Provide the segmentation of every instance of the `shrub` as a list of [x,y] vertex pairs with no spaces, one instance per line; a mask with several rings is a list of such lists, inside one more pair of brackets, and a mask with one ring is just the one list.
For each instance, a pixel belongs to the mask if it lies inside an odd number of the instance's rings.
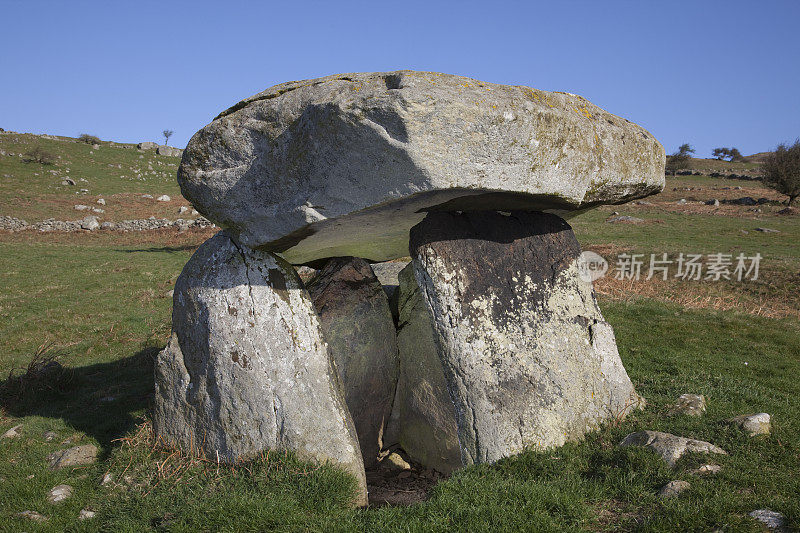
[[796,198],[800,196],[800,140],[796,140],[793,145],[780,144],[775,151],[767,155],[762,165],[763,179],[764,183],[775,190],[789,197],[788,205],[792,206]]
[[672,154],[667,156],[666,161],[666,172],[675,175],[678,170],[686,168],[689,168],[689,163],[691,159],[691,154],[695,152],[695,150],[689,143],[684,143],[679,147],[677,151]]
[[44,165],[50,165],[54,164],[56,159],[55,155],[45,150],[41,146],[37,146],[25,154],[24,162],[35,162]]
[[79,141],[88,144],[92,145],[94,144],[98,144],[102,141],[96,136],[84,133],[82,133],[78,138]]

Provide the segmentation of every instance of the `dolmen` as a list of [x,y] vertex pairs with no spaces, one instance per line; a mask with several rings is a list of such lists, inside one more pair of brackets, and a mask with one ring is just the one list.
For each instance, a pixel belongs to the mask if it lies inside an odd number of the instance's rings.
[[[566,218],[597,205],[622,203],[658,192],[664,187],[664,148],[646,130],[575,95],[490,83],[439,73],[402,71],[340,75],[276,85],[227,109],[190,139],[177,174],[182,193],[200,213],[224,229],[198,248],[176,282],[173,300],[173,334],[156,362],[155,432],[162,442],[216,461],[234,462],[270,449],[290,450],[303,459],[335,465],[354,475],[360,487],[356,505],[367,504],[365,469],[375,465],[381,451],[400,446],[414,461],[447,473],[464,465],[493,462],[528,449],[542,450],[576,440],[605,422],[620,418],[642,404],[619,358],[613,331],[598,309],[590,280],[580,274],[581,249]],[[370,264],[410,257],[390,301]],[[294,268],[303,265],[321,270],[305,284]]]

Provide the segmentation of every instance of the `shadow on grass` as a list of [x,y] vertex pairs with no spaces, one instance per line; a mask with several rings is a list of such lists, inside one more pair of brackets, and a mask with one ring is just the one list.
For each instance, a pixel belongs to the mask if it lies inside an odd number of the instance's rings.
[[138,416],[150,407],[154,393],[153,364],[159,348],[155,347],[145,347],[133,356],[106,363],[101,363],[74,368],[51,364],[38,372],[25,374],[21,378],[19,372],[0,383],[0,407],[13,417],[37,416],[62,420],[71,427],[96,439],[107,450],[113,440],[124,435],[138,423]]
[[151,252],[152,253],[175,253],[195,250],[199,246],[195,244],[187,244],[189,245],[171,246],[165,246],[157,247],[155,246],[146,248],[128,249],[118,249],[115,251],[126,253]]

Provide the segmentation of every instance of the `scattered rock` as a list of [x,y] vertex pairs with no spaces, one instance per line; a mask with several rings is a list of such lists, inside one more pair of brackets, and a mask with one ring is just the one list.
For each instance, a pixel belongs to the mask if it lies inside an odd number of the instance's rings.
[[94,207],[90,210],[92,210],[92,212],[99,214],[105,213],[105,210],[101,208],[98,208]]
[[776,530],[783,530],[786,526],[786,521],[783,514],[767,509],[759,509],[752,512],[748,515],[760,522],[769,529]]
[[174,296],[174,289],[167,291],[165,294],[166,297],[171,298]]
[[100,205],[106,206],[106,200],[102,198],[99,198],[96,203]]
[[69,178],[64,178],[61,183],[63,185],[74,186],[77,184],[76,183],[73,179]]
[[170,202],[171,200],[171,198],[167,195],[162,195],[158,197],[157,196],[156,201],[163,202]]
[[54,470],[72,466],[76,466],[92,464],[97,460],[98,448],[91,444],[86,444],[72,447],[68,449],[55,452],[50,454],[47,458],[50,468]]
[[800,213],[800,209],[799,209],[792,207],[788,207],[778,211],[777,214],[787,216],[792,215],[796,215]]
[[760,228],[755,228],[755,231],[757,231],[765,233],[780,233],[780,231],[778,230],[773,229],[769,228],[759,227]]
[[636,224],[645,222],[644,219],[639,218],[630,216],[622,215],[624,216],[619,216],[607,219],[606,222],[611,223],[627,223]]
[[330,259],[307,287],[320,319],[323,337],[328,344],[344,391],[346,404],[351,412],[366,469],[376,464],[381,445],[381,438],[390,415],[397,382],[398,356],[395,326],[386,295],[368,263],[360,258],[344,257]]
[[688,482],[680,480],[674,480],[669,482],[660,489],[658,496],[662,498],[667,498],[674,497],[687,490],[691,488],[691,484]]
[[743,197],[741,198],[727,201],[725,202],[733,205],[754,206],[758,204],[757,200],[751,197]]
[[5,439],[14,438],[18,437],[21,433],[22,424],[20,424],[15,426],[4,432],[1,438]]
[[140,150],[150,150],[155,149],[158,147],[157,143],[147,141],[149,142],[143,142],[138,144],[137,147]]
[[189,210],[189,208],[185,206],[182,206],[178,208],[178,214],[183,214],[188,212]]
[[74,206],[74,209],[78,211],[82,211],[90,209],[89,208],[89,206],[81,204],[79,204]]
[[716,207],[720,206],[720,202],[718,199],[715,199],[707,201],[706,200],[705,205],[707,205]]
[[103,476],[101,480],[100,485],[106,487],[112,484],[113,482],[113,476],[110,472],[106,472]]
[[82,229],[93,231],[100,228],[100,225],[96,217],[92,216],[88,216],[80,221],[80,225]]
[[178,157],[182,155],[182,150],[177,148],[162,145],[158,146],[156,150],[158,155],[168,156],[173,157]]
[[722,468],[720,465],[712,464],[705,464],[694,470],[694,473],[702,475],[715,474],[720,472]]
[[37,522],[43,522],[48,520],[48,518],[41,514],[35,511],[27,510],[17,514],[17,516],[31,520]]
[[392,469],[399,470],[410,470],[411,468],[410,464],[399,454],[396,452],[391,452],[382,462],[382,464]]
[[47,498],[48,502],[52,504],[60,503],[73,495],[73,487],[65,484],[61,484],[56,486],[49,491]]
[[770,434],[771,428],[771,418],[769,414],[765,413],[756,413],[758,414],[746,415],[741,415],[728,420],[732,423],[736,425],[745,431],[751,436],[764,435]]
[[361,505],[367,502],[365,474],[357,436],[313,305],[294,269],[278,256],[242,246],[222,231],[198,247],[178,278],[173,301],[173,332],[168,345],[157,357],[155,375],[154,433],[162,442],[229,463],[272,447],[293,450],[305,459],[333,463],[359,479]]
[[106,221],[101,224],[101,229],[106,230],[113,230],[116,228],[116,224],[114,222]]
[[27,221],[15,217],[7,216],[0,216],[0,229],[10,231],[19,231],[27,229],[30,227]]
[[82,509],[79,514],[79,520],[84,520],[93,519],[96,515],[95,511],[94,511],[87,509]]
[[640,446],[650,448],[662,458],[670,467],[674,467],[678,460],[686,453],[707,453],[728,454],[724,450],[708,442],[673,435],[667,433],[652,431],[642,431],[628,434],[619,445],[623,447],[632,446]]
[[676,202],[679,205],[683,205],[687,203],[687,200],[684,198],[683,198]]
[[705,397],[702,395],[688,393],[680,395],[672,411],[674,413],[680,413],[692,416],[702,416],[706,411],[706,404]]
[[50,442],[57,438],[58,436],[57,432],[52,431],[48,431],[43,434],[43,438],[46,442]]
[[243,245],[279,251],[288,262],[299,265],[330,257],[357,256],[374,262],[408,256],[408,232],[432,208],[447,210],[574,210],[604,203],[620,203],[658,192],[664,185],[664,149],[648,132],[631,122],[614,116],[577,95],[496,84],[440,73],[403,71],[353,74],[280,84],[235,105],[192,137],[177,175],[184,196],[210,219],[234,230]]

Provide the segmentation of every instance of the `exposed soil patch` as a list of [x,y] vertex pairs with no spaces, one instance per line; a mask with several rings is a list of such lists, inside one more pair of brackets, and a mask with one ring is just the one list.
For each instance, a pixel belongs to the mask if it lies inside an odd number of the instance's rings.
[[395,506],[408,506],[427,500],[431,491],[438,481],[447,477],[443,474],[416,463],[411,463],[411,470],[398,470],[379,464],[375,467],[366,470],[366,475],[369,494],[369,505],[375,507],[388,505]]

